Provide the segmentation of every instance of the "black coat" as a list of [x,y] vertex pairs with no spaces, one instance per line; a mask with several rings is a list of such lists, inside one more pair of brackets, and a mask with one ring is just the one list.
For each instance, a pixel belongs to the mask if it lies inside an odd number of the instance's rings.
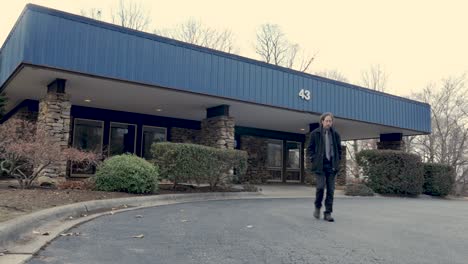
[[[325,151],[324,130],[322,126],[312,131],[310,135],[310,142],[307,150],[310,156],[311,167],[311,171],[317,174],[323,174],[323,160],[325,156]],[[341,158],[342,157],[341,140],[340,135],[332,128],[330,128],[331,135],[332,141],[332,149],[333,153],[332,162],[332,166],[335,172],[338,172]]]

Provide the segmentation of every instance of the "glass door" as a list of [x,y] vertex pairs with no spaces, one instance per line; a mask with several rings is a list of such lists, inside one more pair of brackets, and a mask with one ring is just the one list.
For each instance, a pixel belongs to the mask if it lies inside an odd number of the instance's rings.
[[287,141],[286,144],[286,181],[291,182],[300,182],[301,178],[301,166],[300,161],[301,155],[300,151],[301,147],[301,143],[299,142]]
[[282,179],[283,157],[283,141],[281,140],[273,140],[269,139],[267,145],[267,169],[270,175],[269,181],[276,181],[280,182],[283,178]]

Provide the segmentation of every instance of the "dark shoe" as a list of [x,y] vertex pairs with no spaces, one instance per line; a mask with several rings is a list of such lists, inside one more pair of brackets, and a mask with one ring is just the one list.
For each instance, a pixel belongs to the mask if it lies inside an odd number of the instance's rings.
[[334,222],[334,218],[332,217],[330,213],[324,213],[324,220],[330,222]]
[[316,219],[320,219],[320,208],[315,208],[314,214],[313,214]]

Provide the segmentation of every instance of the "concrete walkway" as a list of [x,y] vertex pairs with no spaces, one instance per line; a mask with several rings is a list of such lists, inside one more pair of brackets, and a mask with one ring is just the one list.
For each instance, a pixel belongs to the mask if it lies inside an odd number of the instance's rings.
[[[264,184],[262,185],[256,185],[259,189],[260,193],[264,196],[270,198],[315,198],[315,187],[310,185],[288,184]],[[343,190],[335,189],[335,197],[345,197]]]

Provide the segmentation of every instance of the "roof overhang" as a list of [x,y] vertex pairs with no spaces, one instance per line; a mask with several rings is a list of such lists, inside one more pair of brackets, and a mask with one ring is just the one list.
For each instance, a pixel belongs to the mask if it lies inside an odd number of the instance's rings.
[[[82,106],[153,115],[200,121],[206,118],[206,109],[212,107],[225,104],[230,106],[230,115],[234,117],[237,126],[247,127],[302,134],[306,134],[310,123],[318,122],[319,113],[304,112],[218,97],[183,91],[172,88],[167,88],[105,78],[32,65],[22,64],[3,87],[9,99],[7,110],[11,110],[25,99],[39,100],[44,97],[47,91],[47,85],[58,78],[67,80],[66,85],[66,92],[70,95],[72,104]],[[405,135],[417,135],[421,132],[346,119],[336,118],[335,126],[342,136],[342,140],[379,138],[380,134],[393,133],[401,133]]]

